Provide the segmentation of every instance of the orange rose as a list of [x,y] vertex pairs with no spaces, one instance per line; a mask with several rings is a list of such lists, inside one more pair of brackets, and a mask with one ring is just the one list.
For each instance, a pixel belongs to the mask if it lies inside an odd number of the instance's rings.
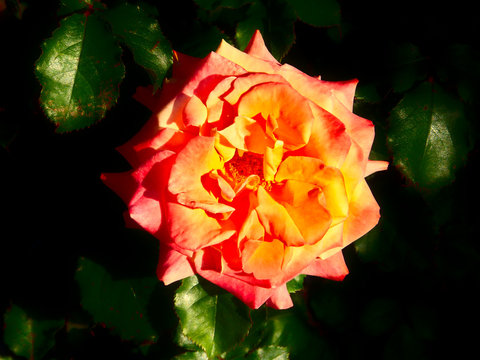
[[167,80],[159,94],[151,95],[151,89],[139,89],[135,97],[152,110],[153,116],[139,134],[119,149],[134,169],[127,173],[102,175],[105,183],[117,192],[128,204],[129,217],[160,240],[160,254],[157,275],[166,284],[197,274],[231,292],[252,308],[257,308],[266,302],[270,306],[281,309],[293,306],[285,283],[301,273],[339,280],[349,273],[340,250],[373,228],[379,220],[379,208],[368,187],[365,176],[388,167],[387,162],[367,160],[375,134],[372,122],[352,113],[354,91],[357,81],[329,82],[308,76],[288,64],[280,65],[268,51],[258,30],[243,53],[225,42],[203,60],[176,53],[172,78]]

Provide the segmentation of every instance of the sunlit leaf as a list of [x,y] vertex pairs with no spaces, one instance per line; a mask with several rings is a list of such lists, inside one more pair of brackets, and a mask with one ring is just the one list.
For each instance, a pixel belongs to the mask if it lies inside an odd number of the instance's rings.
[[156,341],[157,335],[148,318],[147,306],[153,291],[158,282],[157,278],[124,279],[116,280],[101,266],[92,261],[81,257],[76,275],[76,279],[80,289],[82,307],[91,314],[95,322],[102,323],[111,328],[125,340],[135,340],[139,342]]
[[288,293],[293,293],[299,291],[303,289],[303,284],[305,276],[306,275],[301,274],[291,280],[287,283],[287,290],[290,292]]
[[250,5],[246,19],[238,23],[236,31],[236,40],[240,49],[244,50],[253,34],[257,28],[261,32],[269,50],[275,58],[279,60],[284,57],[291,47],[294,41],[294,23],[296,19],[296,15],[290,4],[283,0],[271,2],[265,3],[258,1]]
[[178,289],[175,298],[175,308],[180,320],[182,327],[183,333],[193,341],[204,349],[209,358],[213,358],[217,355],[228,351],[241,342],[246,336],[251,326],[251,321],[249,315],[249,309],[239,300],[229,293],[204,280],[199,280],[196,276],[192,276],[183,280],[182,284]]
[[434,82],[424,82],[406,95],[393,110],[390,117],[390,128],[388,134],[388,141],[393,153],[395,165],[414,183],[426,188],[436,188],[444,185],[454,180],[456,170],[464,163],[469,147],[469,142],[464,108],[461,102],[450,95]]
[[340,10],[340,6],[336,0],[286,0],[291,4],[300,20],[310,25],[322,27],[331,26],[340,24],[340,19],[341,15]]
[[13,353],[19,356],[22,356],[28,359],[40,359],[55,345],[55,334],[64,324],[64,319],[39,319],[29,316],[24,310],[14,304],[7,312],[5,316],[4,341]]
[[36,74],[42,86],[40,101],[47,116],[58,125],[57,131],[62,132],[83,128],[103,118],[107,110],[115,104],[119,94],[119,85],[124,75],[124,66],[120,59],[121,49],[115,42],[112,34],[108,31],[103,23],[95,14],[89,15],[74,14],[61,21],[60,26],[54,33],[52,37],[44,42],[42,46],[43,53],[36,63]]
[[208,360],[208,357],[206,353],[202,351],[197,351],[193,352],[188,352],[178,355],[175,358],[174,356],[174,360]]
[[247,357],[246,355],[246,360],[289,360],[289,355],[288,351],[285,347],[275,346],[268,346],[261,348],[257,349],[251,353]]
[[154,10],[144,4],[140,5],[125,3],[109,10],[105,15],[111,26],[113,31],[120,39],[131,51],[136,62],[147,70],[155,87],[159,88],[168,70],[172,63],[172,50],[169,43],[162,33],[158,21],[153,17],[159,14]]

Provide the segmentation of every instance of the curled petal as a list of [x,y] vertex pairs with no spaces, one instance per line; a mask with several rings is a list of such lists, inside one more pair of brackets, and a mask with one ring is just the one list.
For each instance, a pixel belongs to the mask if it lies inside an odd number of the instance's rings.
[[272,198],[263,187],[259,187],[257,192],[258,204],[256,210],[259,218],[266,232],[276,238],[280,239],[285,242],[286,245],[291,246],[299,246],[304,244],[305,242],[301,233],[285,208]]
[[378,171],[383,171],[388,169],[389,163],[386,161],[377,161],[369,160],[367,163],[366,169],[365,172],[365,176],[368,176]]
[[332,255],[326,259],[318,258],[314,261],[306,268],[302,272],[303,274],[321,277],[333,280],[342,281],[349,272],[344,260],[342,253],[340,251]]
[[217,244],[231,237],[235,232],[234,227],[228,222],[219,221],[211,217],[202,209],[194,209],[175,203],[170,202],[166,204],[167,218],[167,226],[171,240],[170,246],[180,252],[186,255],[190,255],[195,251],[205,247]]
[[321,193],[319,189],[304,182],[292,180],[287,180],[284,185],[276,188],[272,195],[279,203],[283,205],[301,233],[306,244],[313,244],[322,239],[325,234],[328,230],[331,224],[331,215],[321,203],[320,197]]
[[170,248],[164,244],[160,243],[160,252],[157,269],[157,277],[167,285],[174,282],[190,276],[195,275],[191,264],[187,257],[177,251]]
[[280,310],[286,309],[292,307],[293,305],[290,295],[285,284],[281,286],[277,288],[276,288],[271,296],[267,301],[267,305],[273,308]]
[[244,151],[248,151],[260,154],[264,153],[267,142],[264,129],[259,125],[257,121],[245,116],[236,116],[232,125],[218,132],[221,135],[234,147]]
[[332,225],[336,224],[344,220],[348,214],[348,200],[342,173],[337,169],[326,166],[318,159],[300,156],[290,156],[283,161],[280,166],[274,179],[279,182],[286,180],[296,180],[315,185],[321,188],[325,197],[327,210],[329,211],[332,217]]
[[282,140],[286,149],[290,150],[294,150],[306,144],[310,138],[313,116],[308,101],[288,85],[272,83],[258,85],[252,88],[241,97],[238,103],[238,115],[253,118],[259,114],[266,120],[266,126],[265,130],[267,134],[273,133],[275,140]]

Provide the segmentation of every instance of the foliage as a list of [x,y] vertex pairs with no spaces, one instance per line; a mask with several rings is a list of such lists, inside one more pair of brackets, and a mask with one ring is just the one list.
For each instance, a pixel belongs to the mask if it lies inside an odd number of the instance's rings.
[[[178,0],[170,2],[151,0],[60,0],[56,2],[0,0],[1,64],[0,101],[0,197],[3,209],[0,243],[2,329],[0,333],[0,359],[263,359],[407,359],[465,358],[475,351],[476,333],[469,328],[480,320],[478,297],[480,255],[477,204],[480,199],[477,181],[480,60],[479,30],[473,5],[466,1],[446,4],[430,1],[368,4],[335,0]],[[166,287],[155,278],[158,241],[138,229],[126,229],[122,216],[124,204],[99,181],[101,172],[116,172],[130,169],[114,149],[136,134],[148,118],[150,112],[131,98],[137,86],[153,85],[158,90],[169,73],[173,49],[194,56],[204,56],[216,48],[222,38],[243,50],[255,29],[260,29],[275,58],[328,81],[359,78],[354,112],[375,122],[376,137],[371,157],[390,161],[390,169],[367,179],[383,213],[378,227],[344,250],[350,273],[342,283],[307,276],[295,278],[287,285],[295,304],[291,310],[278,311],[263,307],[252,311],[231,295],[196,276]]]

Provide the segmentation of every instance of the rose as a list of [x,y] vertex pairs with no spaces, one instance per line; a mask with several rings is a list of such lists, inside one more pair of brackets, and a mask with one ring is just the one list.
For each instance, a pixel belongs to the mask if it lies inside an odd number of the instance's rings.
[[376,226],[379,219],[379,208],[368,187],[364,177],[389,165],[385,162],[368,160],[374,134],[373,123],[352,113],[353,97],[357,81],[329,82],[308,76],[288,64],[280,65],[268,51],[258,30],[243,53],[225,42],[203,60],[176,53],[172,77],[165,82],[160,92],[152,96],[151,89],[140,88],[135,97],[152,110],[153,116],[139,133],[119,149],[134,168],[128,173],[103,174],[103,181],[127,201],[129,217],[160,240],[160,252],[157,275],[165,284],[196,274],[231,292],[253,309],[265,304],[280,309],[293,306],[285,284],[300,273],[339,280],[349,273],[340,250]]

